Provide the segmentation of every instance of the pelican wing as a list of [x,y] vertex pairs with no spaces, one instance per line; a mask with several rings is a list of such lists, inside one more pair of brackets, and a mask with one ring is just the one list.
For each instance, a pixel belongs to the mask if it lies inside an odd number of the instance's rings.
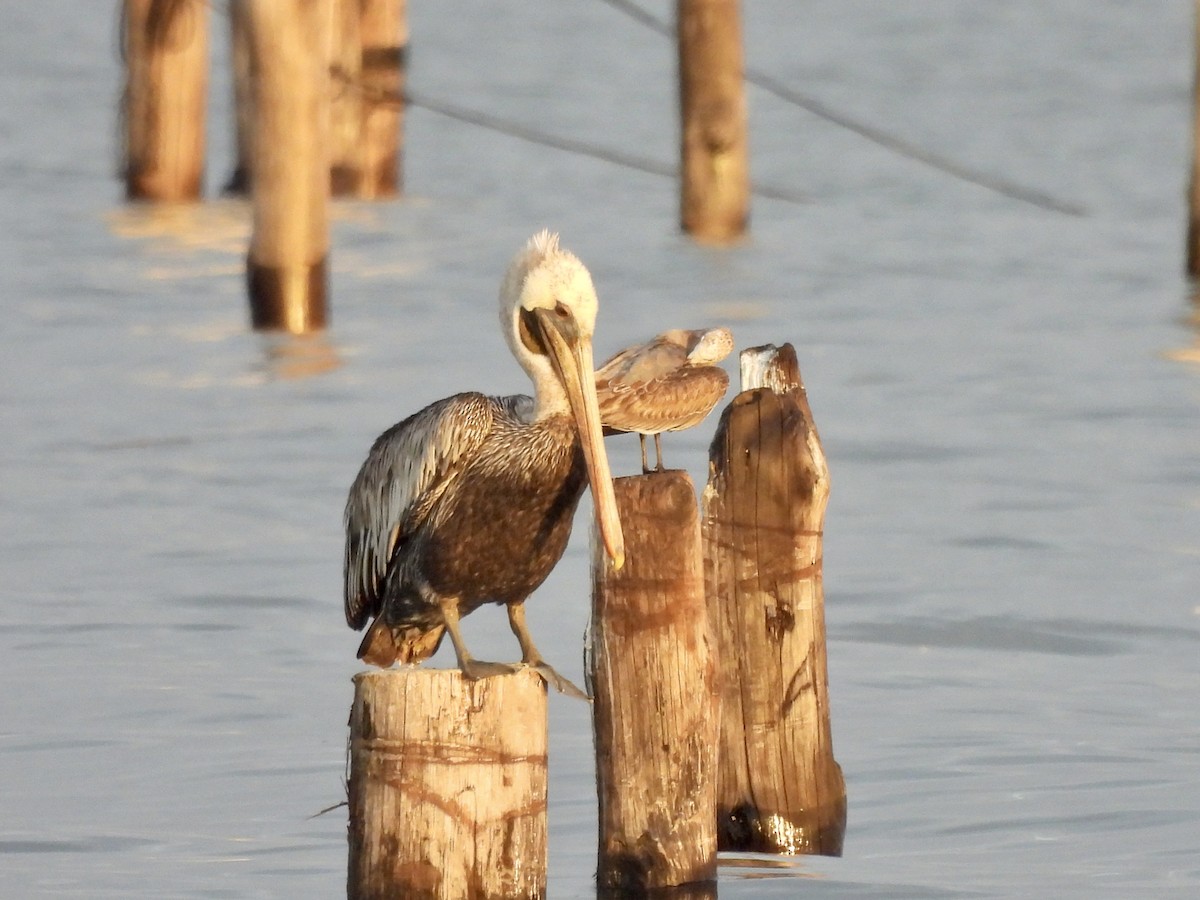
[[606,434],[629,432],[652,434],[689,428],[699,424],[726,393],[730,379],[723,369],[713,366],[679,368],[648,380],[627,382],[617,381],[597,383],[597,395],[601,421]]
[[441,496],[484,443],[499,413],[516,410],[526,398],[492,398],[476,393],[463,393],[435,402],[384,432],[374,443],[351,488],[345,510],[344,600],[347,623],[358,630],[382,608],[381,586],[396,547],[425,521]]
[[619,352],[603,364],[595,373],[595,379],[598,387],[605,384],[628,384],[652,381],[675,371],[687,363],[687,352],[685,348],[664,340],[660,337],[654,340],[629,347]]

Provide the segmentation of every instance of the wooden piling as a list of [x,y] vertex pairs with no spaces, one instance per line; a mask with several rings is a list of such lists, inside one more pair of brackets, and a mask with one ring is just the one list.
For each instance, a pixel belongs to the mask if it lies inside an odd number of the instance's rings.
[[1186,263],[1187,275],[1200,276],[1200,0],[1194,0],[1193,68],[1194,72],[1193,97],[1192,160],[1188,196],[1189,215],[1187,232]]
[[364,672],[355,676],[355,695],[350,719],[348,900],[460,900],[464,898],[543,898],[546,892],[547,719],[545,682],[532,670],[470,682],[456,670],[403,668]]
[[681,228],[699,241],[731,242],[745,233],[749,215],[749,171],[743,55],[739,0],[677,0],[678,62],[681,121]]
[[329,157],[329,28],[332,0],[250,0],[249,35],[253,124],[251,174],[253,200],[253,228],[246,270],[252,322],[256,329],[305,333],[327,325]]
[[392,196],[401,193],[404,107],[403,99],[406,77],[408,34],[405,0],[361,0],[360,30],[362,50],[361,71],[362,87],[361,124],[362,167],[357,196],[368,199]]
[[204,170],[209,11],[206,0],[124,0],[122,11],[122,44],[125,67],[125,82],[122,100],[125,154],[123,170],[127,200],[194,201],[202,195]]
[[234,127],[235,161],[234,169],[222,190],[225,194],[247,195],[250,189],[254,113],[252,108],[253,96],[251,83],[250,10],[251,0],[229,0],[228,9],[232,72],[233,103],[235,118]]
[[822,532],[830,486],[827,465],[791,346],[743,352],[743,390],[724,411],[710,450],[710,479],[704,494],[705,576],[710,613],[720,660],[721,719],[717,789],[718,838],[720,849],[841,855],[847,805],[843,777],[832,751],[822,583]]
[[363,112],[363,93],[361,85],[361,71],[363,54],[360,30],[360,0],[333,0],[331,52],[330,155],[330,179],[332,196],[358,196],[363,166],[363,145],[361,131]]
[[616,480],[614,486],[625,539],[626,563],[616,571],[593,535],[593,604],[587,670],[594,699],[593,718],[599,805],[599,843],[597,885],[601,896],[627,897],[687,885],[706,894],[716,876],[714,789],[717,710],[716,674],[704,600],[698,510],[692,482],[684,472],[670,471]]

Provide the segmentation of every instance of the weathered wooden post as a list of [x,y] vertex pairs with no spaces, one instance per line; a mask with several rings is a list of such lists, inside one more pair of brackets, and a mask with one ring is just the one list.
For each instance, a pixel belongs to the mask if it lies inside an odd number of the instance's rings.
[[350,718],[349,855],[347,894],[349,900],[460,900],[464,898],[542,898],[546,887],[547,722],[545,682],[532,670],[470,682],[456,670],[405,668],[364,672],[355,676],[355,696]]
[[250,0],[229,0],[228,8],[231,52],[233,99],[235,119],[234,135],[235,145],[235,167],[223,189],[224,193],[241,195],[249,193],[254,116],[252,107],[250,27]]
[[681,227],[699,241],[730,242],[745,233],[749,215],[749,183],[747,126],[739,0],[677,0],[677,17],[681,127]]
[[1194,11],[1193,65],[1194,69],[1193,103],[1192,160],[1188,199],[1189,215],[1187,234],[1187,254],[1186,265],[1188,275],[1200,276],[1200,0],[1195,0]]
[[724,411],[710,450],[710,479],[704,494],[705,569],[709,607],[720,658],[721,720],[717,799],[718,832],[720,849],[841,855],[847,806],[843,777],[832,751],[822,585],[822,532],[829,487],[828,470],[791,345],[746,351],[742,355],[743,390]]
[[717,705],[715,666],[704,601],[698,508],[692,482],[682,471],[616,479],[614,486],[626,545],[626,563],[615,571],[593,535],[593,609],[586,669],[594,698],[593,716],[599,807],[598,888],[602,896],[640,896],[650,891],[688,885],[707,893],[717,877],[714,790]]
[[360,0],[333,0],[333,13],[331,49],[330,160],[331,193],[335,196],[357,196],[362,175],[363,146],[361,136],[363,112],[363,92],[361,82],[361,72],[363,53],[360,30]]
[[201,197],[204,170],[206,95],[208,79],[208,40],[209,4],[203,0],[123,0],[123,47],[126,75],[122,105],[125,134],[124,178],[128,200],[191,201]]
[[332,0],[250,0],[251,100],[253,111],[251,174],[253,201],[253,227],[247,265],[248,289],[254,328],[302,333],[325,327],[327,321],[329,158],[329,28]]
[[362,47],[361,75],[363,88],[361,137],[363,154],[358,196],[369,199],[395,195],[401,192],[404,106],[408,36],[405,0],[361,0],[360,30]]

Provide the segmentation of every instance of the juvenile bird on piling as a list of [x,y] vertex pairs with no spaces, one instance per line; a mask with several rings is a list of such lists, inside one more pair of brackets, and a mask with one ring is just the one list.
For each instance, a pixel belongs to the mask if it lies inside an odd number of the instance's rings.
[[683,430],[699,424],[727,392],[729,381],[727,373],[716,365],[729,354],[734,344],[729,328],[691,330],[676,329],[664,332],[647,342],[628,347],[612,357],[596,372],[596,386],[601,419],[607,433],[638,432],[644,474],[649,472],[645,441],[647,435],[654,435],[658,472],[663,470],[660,434],[665,431]]
[[591,343],[598,304],[591,276],[577,257],[560,247],[557,235],[542,230],[515,255],[501,284],[500,320],[510,351],[533,382],[534,394],[496,397],[464,392],[432,404],[384,432],[373,445],[350,490],[345,510],[345,613],[348,624],[358,630],[374,617],[357,653],[362,660],[381,667],[420,661],[433,654],[448,631],[462,672],[469,680],[515,671],[519,665],[480,661],[470,656],[459,629],[459,620],[486,602],[503,603],[522,652],[522,664],[536,669],[558,690],[583,694],[542,659],[526,627],[524,603],[562,556],[585,483],[591,488],[599,534],[614,566],[623,565],[624,546],[597,404]]

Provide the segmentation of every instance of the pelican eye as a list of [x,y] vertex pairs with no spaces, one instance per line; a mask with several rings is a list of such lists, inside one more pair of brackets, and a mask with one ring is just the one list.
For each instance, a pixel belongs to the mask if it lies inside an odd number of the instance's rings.
[[553,311],[557,317],[561,319],[565,319],[569,318],[571,314],[569,309],[562,301],[557,301]]

